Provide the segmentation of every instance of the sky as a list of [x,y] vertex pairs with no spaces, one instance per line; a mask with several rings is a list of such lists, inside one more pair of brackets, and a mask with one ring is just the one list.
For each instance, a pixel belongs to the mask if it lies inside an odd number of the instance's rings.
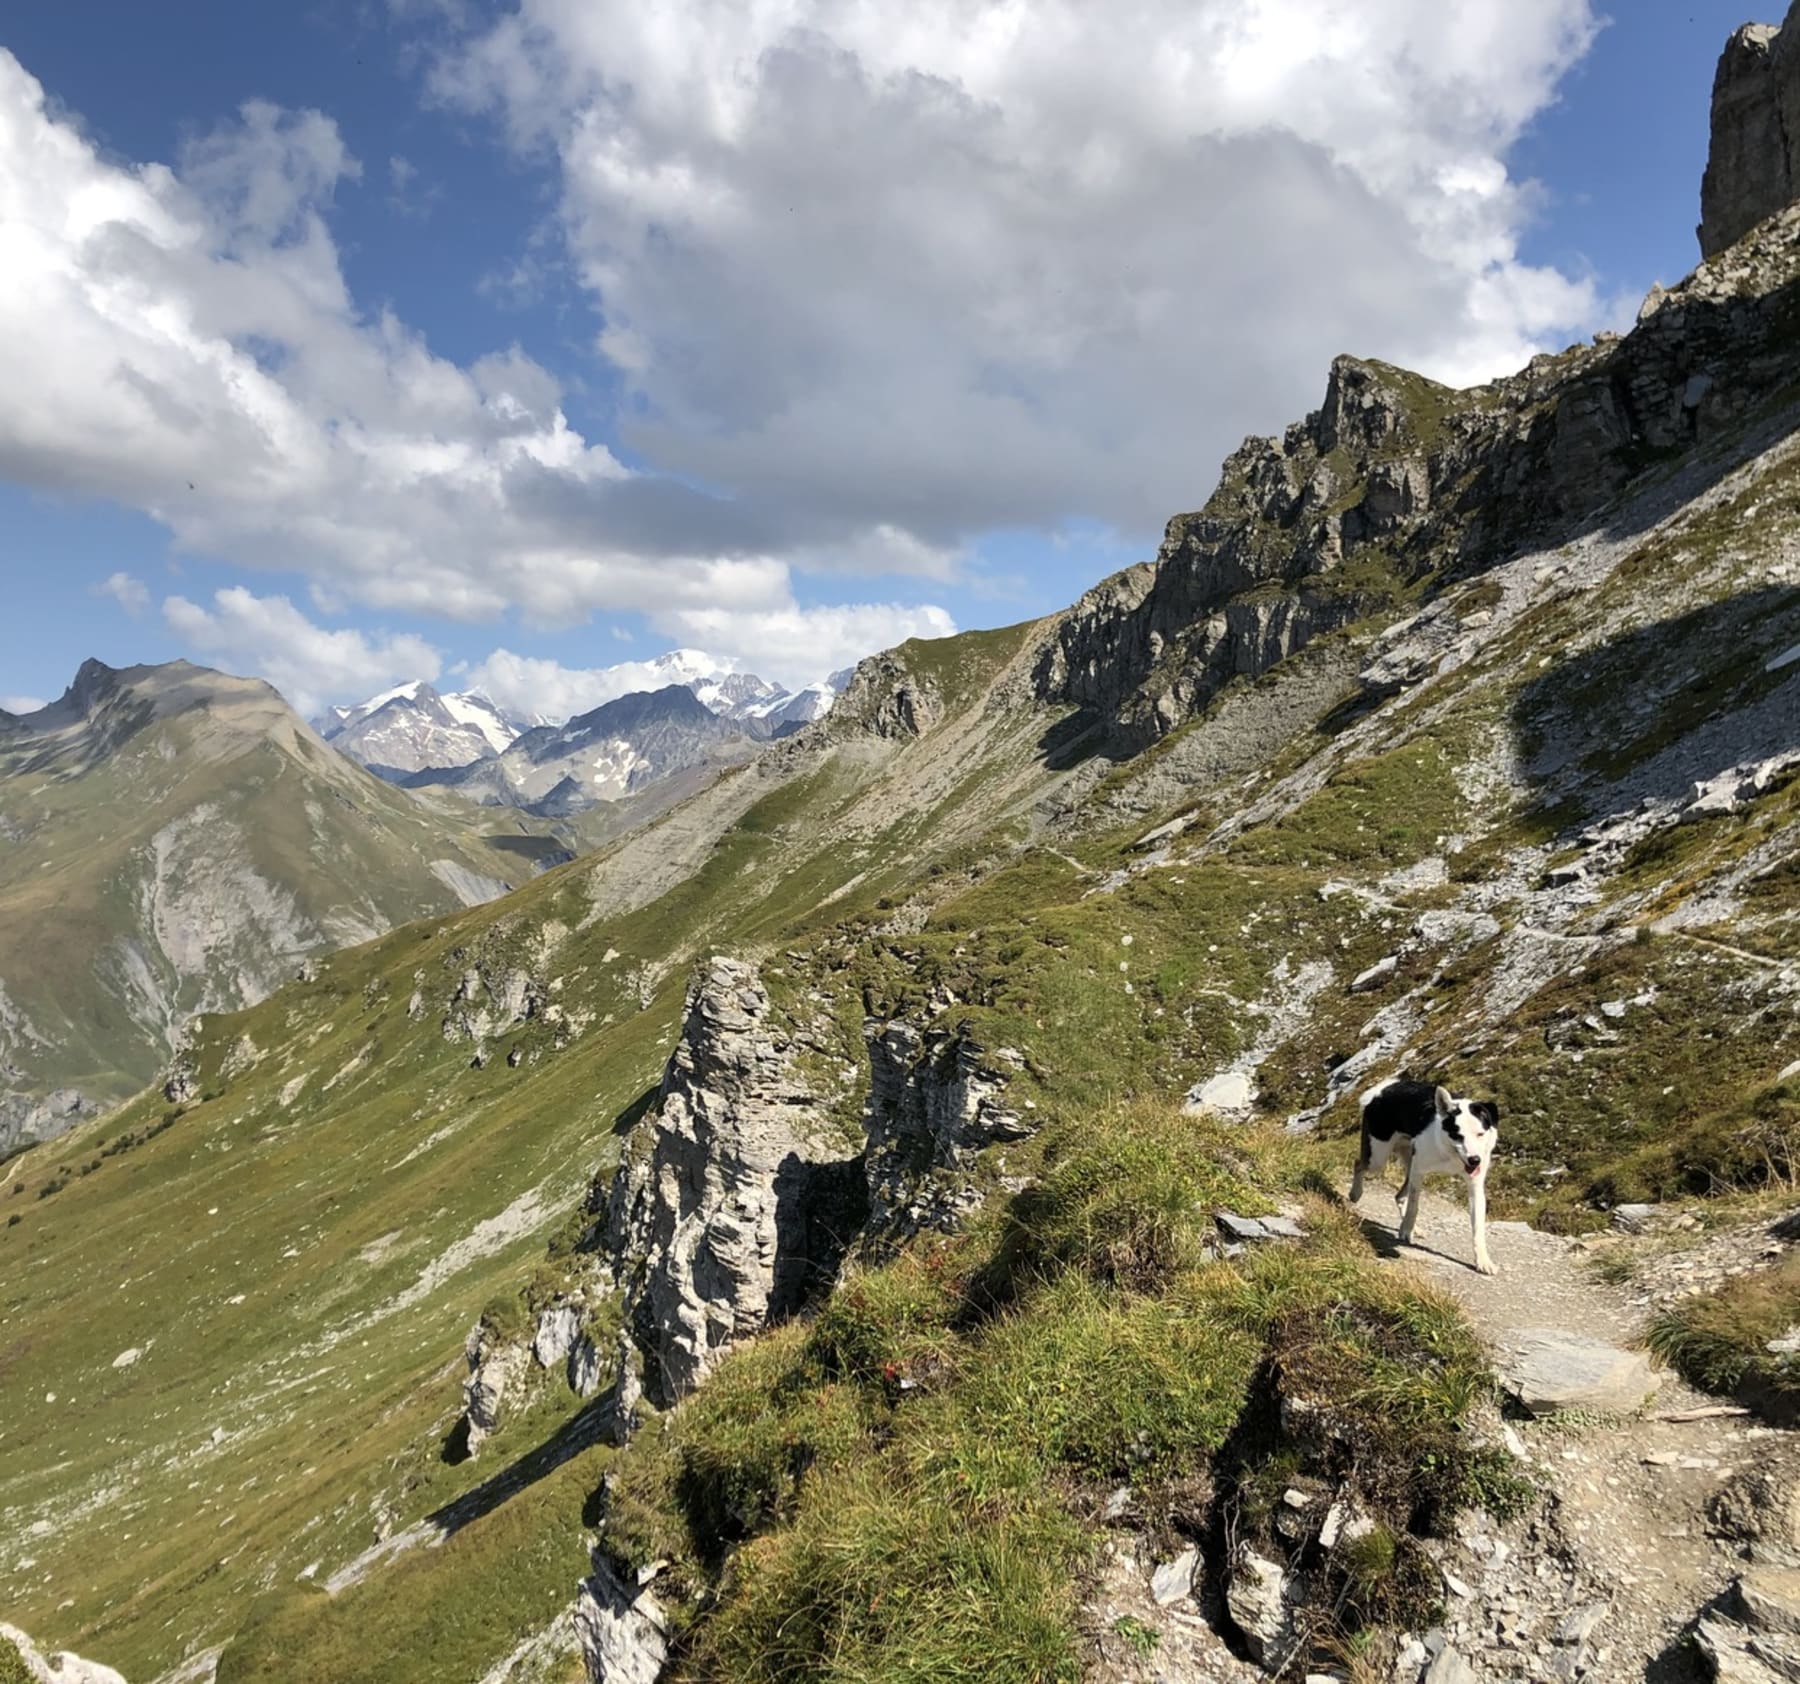
[[527,0],[299,0],[281,8],[224,0],[17,0],[0,21],[0,706],[16,712],[58,695],[87,656],[120,665],[182,657],[267,678],[307,714],[418,676],[551,717],[597,705],[623,682],[608,669],[682,646],[795,687],[904,638],[1010,623],[1064,606],[1113,569],[1152,555],[1165,520],[1204,502],[1229,451],[1316,408],[1333,354],[1375,355],[1465,385],[1632,318],[1643,292],[1692,268],[1712,66],[1748,0],[1278,0]]

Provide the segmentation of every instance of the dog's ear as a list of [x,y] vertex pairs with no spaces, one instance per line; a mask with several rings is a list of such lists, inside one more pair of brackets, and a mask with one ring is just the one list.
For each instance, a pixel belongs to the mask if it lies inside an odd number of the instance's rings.
[[1499,1118],[1499,1110],[1497,1104],[1492,1101],[1482,1101],[1476,1103],[1473,1108],[1486,1124],[1489,1129],[1497,1129]]
[[1447,1088],[1439,1085],[1435,1091],[1435,1104],[1438,1117],[1448,1117],[1454,1112],[1456,1101]]

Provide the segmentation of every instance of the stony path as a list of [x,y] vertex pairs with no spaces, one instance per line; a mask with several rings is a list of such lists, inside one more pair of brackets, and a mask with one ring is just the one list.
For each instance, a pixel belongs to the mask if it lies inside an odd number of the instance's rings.
[[[1718,1404],[1665,1375],[1654,1397],[1636,1415],[1510,1421],[1508,1441],[1555,1494],[1539,1533],[1496,1553],[1489,1539],[1466,1540],[1443,1563],[1453,1583],[1445,1634],[1482,1676],[1682,1683],[1711,1676],[1687,1638],[1696,1614],[1727,1588],[1743,1564],[1731,1547],[1707,1535],[1706,1503],[1736,1473],[1796,1461],[1794,1435],[1733,1417],[1680,1421],[1661,1417]],[[1597,1278],[1580,1247],[1520,1223],[1490,1224],[1490,1248],[1501,1273],[1485,1278],[1472,1270],[1468,1216],[1460,1203],[1428,1194],[1411,1247],[1394,1244],[1392,1206],[1376,1186],[1363,1203],[1366,1228],[1382,1254],[1454,1294],[1495,1351],[1500,1371],[1524,1330],[1552,1327],[1612,1346],[1633,1347],[1642,1333],[1643,1311],[1629,1290]],[[1602,1604],[1606,1610],[1585,1642],[1559,1644],[1556,1631]]]

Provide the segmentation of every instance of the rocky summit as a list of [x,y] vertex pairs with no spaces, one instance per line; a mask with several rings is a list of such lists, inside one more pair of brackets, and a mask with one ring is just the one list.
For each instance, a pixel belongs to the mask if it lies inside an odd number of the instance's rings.
[[1794,9],[1783,26],[1747,23],[1732,35],[1717,66],[1712,97],[1710,150],[1701,195],[1702,219],[1697,232],[1703,256],[1710,258],[1732,246],[1761,221],[1787,207],[1800,192],[1800,32],[1792,28]]
[[[501,892],[443,814],[338,757],[259,688],[190,669],[91,670],[45,715],[0,719],[3,927],[0,1035],[21,1087],[67,1131],[13,1156],[0,1189],[0,1508],[0,1673],[202,1684],[526,1684],[974,1679],[1023,1684],[1779,1679],[1795,1676],[1800,1529],[1800,221],[1778,153],[1787,30],[1734,36],[1719,71],[1701,267],[1646,300],[1635,324],[1465,391],[1351,355],[1323,370],[1316,411],[1232,453],[1212,494],[1169,522],[1160,551],[1042,621],[899,646],[862,662],[829,712],[781,738],[750,732],[679,683],[516,738],[477,761],[494,803],[617,803],[600,846]],[[1403,1245],[1389,1186],[1347,1203],[1363,1090],[1405,1072],[1498,1104],[1501,1134],[1487,1189],[1495,1275],[1477,1274],[1461,1189],[1434,1182]],[[80,1033],[111,1001],[140,1032],[127,1074],[156,1079],[97,1117]],[[478,895],[408,904],[420,856]],[[381,865],[395,899],[333,901],[297,860],[358,893]],[[144,958],[158,1012],[133,1018],[129,951]]]

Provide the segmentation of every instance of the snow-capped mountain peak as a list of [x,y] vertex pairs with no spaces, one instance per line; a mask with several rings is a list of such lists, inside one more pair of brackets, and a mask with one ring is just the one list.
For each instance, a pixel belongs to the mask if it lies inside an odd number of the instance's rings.
[[[415,680],[389,688],[359,703],[334,707],[315,723],[321,734],[339,749],[385,777],[409,782],[425,771],[461,770],[505,755],[524,734],[544,726],[585,736],[586,713],[573,719],[520,714],[504,708],[479,688],[441,694],[427,681]],[[752,739],[784,735],[826,714],[851,675],[849,669],[791,691],[699,650],[679,647],[646,661],[625,663],[591,674],[602,694],[617,684],[616,701],[656,694],[674,686],[687,691],[713,716],[737,723]]]
[[389,777],[409,775],[433,767],[460,767],[504,752],[527,727],[479,691],[441,694],[425,681],[416,680],[392,688],[353,706],[335,708],[318,723],[322,735],[342,752]]

